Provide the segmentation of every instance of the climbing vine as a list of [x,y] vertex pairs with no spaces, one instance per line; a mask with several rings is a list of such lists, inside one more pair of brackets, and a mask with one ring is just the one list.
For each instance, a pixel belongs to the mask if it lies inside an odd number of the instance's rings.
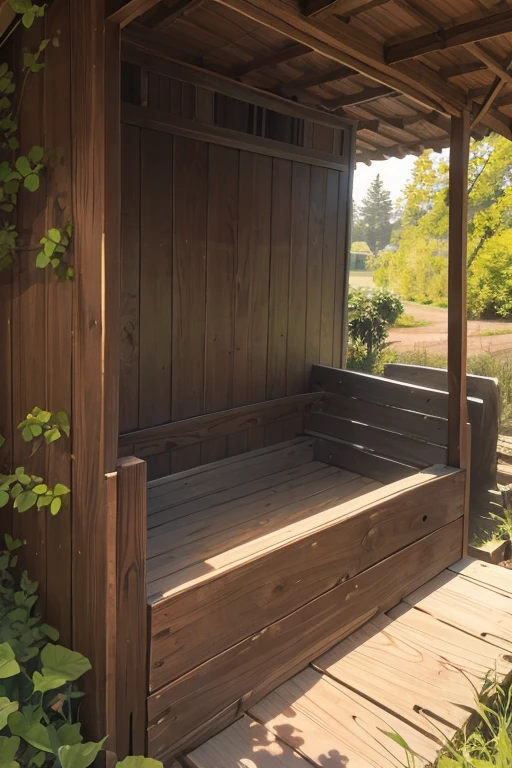
[[[80,654],[58,644],[59,633],[43,622],[36,610],[38,583],[30,580],[26,571],[19,575],[17,553],[23,542],[6,534],[4,548],[0,548],[0,768],[89,768],[103,748],[106,738],[98,742],[84,742],[78,709],[82,694],[77,686],[80,677],[90,669],[89,661]],[[42,175],[55,159],[50,150],[34,145],[27,154],[21,154],[18,136],[20,111],[28,79],[45,68],[44,53],[49,44],[60,45],[58,36],[53,39],[43,39],[35,51],[25,51],[18,83],[7,64],[0,64],[0,199],[0,271],[35,253],[35,267],[50,270],[62,282],[73,280],[73,270],[66,258],[73,230],[70,222],[62,228],[51,226],[36,246],[23,245],[16,227],[15,217],[19,193],[37,193]],[[62,483],[50,484],[24,467],[19,466],[0,475],[0,508],[11,504],[15,512],[24,513],[32,509],[58,514],[70,497],[70,489]],[[28,462],[37,451],[51,449],[55,442],[70,438],[70,424],[67,414],[34,407],[17,426],[21,439],[32,447]],[[19,17],[0,46],[20,24],[27,29],[45,13],[46,5],[37,5],[28,0],[9,0],[11,8]],[[130,757],[116,764],[116,768],[161,768],[161,764],[154,760]],[[6,440],[0,434],[0,449]]]

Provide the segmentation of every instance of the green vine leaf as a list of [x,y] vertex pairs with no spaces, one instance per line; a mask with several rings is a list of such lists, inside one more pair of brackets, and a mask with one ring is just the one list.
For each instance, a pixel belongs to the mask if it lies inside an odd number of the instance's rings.
[[19,703],[16,701],[12,701],[6,697],[0,697],[0,731],[6,727],[9,715],[16,711],[18,711],[19,707]]
[[98,742],[91,742],[67,746],[62,746],[58,751],[58,755],[62,768],[87,768],[93,763],[104,744],[107,737]]
[[4,736],[0,736],[0,768],[17,768],[18,764],[14,760],[20,744],[20,739],[14,736],[8,737]]
[[54,675],[62,677],[67,681],[71,682],[76,680],[91,669],[90,661],[77,652],[68,649],[62,646],[48,644],[43,649],[41,653],[42,669],[43,675]]
[[0,645],[0,678],[3,679],[12,677],[20,672],[20,668],[15,658],[15,655],[9,643],[5,642]]

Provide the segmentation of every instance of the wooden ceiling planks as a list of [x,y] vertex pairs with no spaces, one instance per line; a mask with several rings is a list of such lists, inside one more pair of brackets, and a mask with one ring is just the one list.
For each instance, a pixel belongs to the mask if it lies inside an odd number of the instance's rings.
[[[507,70],[512,41],[512,2],[503,0],[486,9],[476,0],[431,0],[427,6],[418,0],[164,0],[110,0],[118,17],[134,14],[136,8],[146,9],[141,19],[149,37],[158,35],[158,47],[163,51],[166,41],[175,56],[191,62],[185,51],[194,53],[193,63],[215,72],[241,79],[255,87],[337,114],[365,121],[366,152],[370,152],[368,125],[375,127],[384,144],[397,141],[388,147],[399,155],[398,144],[409,152],[415,140],[418,147],[438,145],[449,136],[449,117],[472,105],[472,134],[482,136],[492,129],[512,139],[512,122],[507,110],[511,103],[507,87],[512,84],[512,73]],[[377,154],[383,148],[374,144]]]

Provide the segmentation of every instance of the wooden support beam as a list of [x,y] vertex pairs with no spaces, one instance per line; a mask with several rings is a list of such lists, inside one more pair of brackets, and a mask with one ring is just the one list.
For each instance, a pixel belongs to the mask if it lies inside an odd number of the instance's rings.
[[497,77],[494,82],[478,112],[471,122],[471,129],[476,127],[488,113],[505,85],[505,81]]
[[413,37],[405,41],[387,47],[385,54],[385,61],[389,64],[396,63],[435,51],[442,50],[475,42],[512,32],[512,9],[456,25],[446,29],[441,28],[433,33]]
[[150,21],[145,25],[153,30],[160,30],[165,29],[172,25],[175,21],[184,16],[188,15],[201,6],[205,0],[180,0],[171,7],[163,4],[156,8],[155,12],[152,16]]
[[384,62],[384,47],[374,38],[359,30],[354,29],[335,17],[331,17],[327,22],[302,16],[298,8],[285,0],[214,0],[219,3],[267,27],[300,43],[310,46],[313,50],[330,59],[353,68],[375,81],[404,93],[430,109],[435,109],[446,114],[458,114],[467,105],[467,97],[462,89],[445,81],[428,66],[415,62],[402,66],[390,66]]
[[144,13],[150,10],[162,0],[107,0],[106,7],[106,11],[107,19],[115,24],[119,24],[122,28],[133,21]]
[[500,62],[488,53],[478,44],[474,43],[466,46],[469,51],[487,67],[501,79],[507,83],[512,85],[512,75],[508,69],[511,61],[510,55],[504,63]]
[[335,14],[344,18],[350,18],[364,12],[388,2],[390,0],[309,0],[304,10],[304,16],[308,17],[323,18]]
[[480,61],[478,62],[473,62],[466,64],[461,64],[443,68],[438,72],[443,79],[448,79],[459,76],[469,74],[480,71],[485,70],[486,66]]
[[466,383],[467,335],[467,309],[466,304],[467,282],[467,224],[470,123],[469,111],[464,110],[462,117],[453,117],[450,140],[449,196],[448,328],[448,465],[455,467],[463,466],[466,435],[466,425],[468,421]]
[[347,94],[325,102],[325,106],[332,110],[340,109],[346,106],[361,104],[380,98],[397,94],[395,90],[387,87],[382,87],[378,88],[366,88],[353,94]]
[[270,54],[258,57],[241,66],[234,67],[230,74],[233,78],[240,78],[248,74],[268,66],[273,66],[296,59],[310,53],[312,49],[306,45],[298,44],[294,44],[286,47]]
[[294,95],[299,93],[305,89],[345,79],[353,75],[358,74],[357,70],[345,66],[341,66],[325,72],[313,73],[309,73],[293,80],[288,83],[279,86],[279,92],[285,95]]

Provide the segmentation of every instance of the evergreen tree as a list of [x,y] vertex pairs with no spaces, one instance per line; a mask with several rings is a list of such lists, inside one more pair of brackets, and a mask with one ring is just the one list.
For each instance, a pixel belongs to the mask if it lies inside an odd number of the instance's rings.
[[370,186],[366,195],[358,211],[358,234],[362,235],[361,239],[367,243],[373,253],[376,254],[388,245],[391,238],[392,224],[391,220],[392,210],[392,203],[390,194],[384,187],[379,173]]

